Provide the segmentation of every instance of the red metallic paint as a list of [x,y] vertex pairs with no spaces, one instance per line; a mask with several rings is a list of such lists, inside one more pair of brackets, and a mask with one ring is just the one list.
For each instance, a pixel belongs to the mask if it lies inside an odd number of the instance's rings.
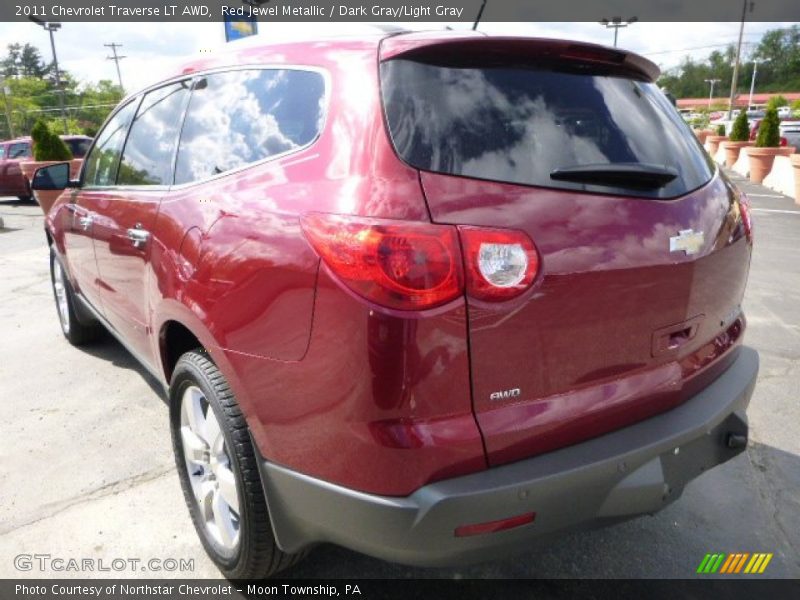
[[[662,202],[536,189],[420,173],[398,160],[387,136],[379,97],[378,50],[381,38],[276,45],[205,57],[187,66],[189,72],[233,65],[306,65],[321,69],[329,76],[327,121],[317,142],[299,152],[199,183],[160,191],[65,192],[47,217],[47,227],[77,286],[168,382],[170,374],[165,331],[175,322],[192,332],[225,374],[245,414],[258,448],[267,459],[307,474],[359,490],[405,496],[427,482],[470,472],[599,434],[672,406],[720,371],[741,339],[742,322],[727,336],[718,323],[741,299],[750,252],[735,224],[734,206],[719,179],[683,199]],[[532,237],[542,258],[541,271],[531,290],[509,302],[486,307],[462,298],[427,312],[384,310],[357,297],[332,277],[300,233],[299,216],[310,211],[395,219],[522,229]],[[696,338],[658,360],[651,356],[651,334],[660,327],[677,324],[703,313]],[[670,255],[663,250],[669,236],[687,226],[706,230],[708,243],[699,258]],[[133,249],[120,234],[137,221],[152,233],[146,248]],[[521,386],[522,401],[500,408],[489,403],[489,392]],[[96,216],[92,231],[82,232],[76,225],[84,212]],[[401,37],[384,42],[384,56],[401,53]],[[411,44],[433,43],[442,35]]]

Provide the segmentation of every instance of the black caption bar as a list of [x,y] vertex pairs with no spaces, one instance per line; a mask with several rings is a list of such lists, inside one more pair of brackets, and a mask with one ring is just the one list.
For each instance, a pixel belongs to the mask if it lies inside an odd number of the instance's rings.
[[[361,22],[419,21],[426,22],[473,22],[480,10],[483,0],[326,0],[207,0],[197,2],[182,0],[4,0],[0,5],[0,21],[25,21],[32,17],[46,21],[83,22],[145,22],[149,21],[176,22],[222,21],[231,16],[252,17],[265,21],[300,22],[308,21]],[[739,21],[744,9],[747,21],[800,21],[800,3],[796,0],[670,0],[488,0],[481,18],[483,22],[511,21],[516,22],[577,21],[590,22],[617,16],[624,18],[636,17],[639,21],[704,22]]]
[[0,580],[0,597],[4,600],[16,599],[37,600],[79,600],[92,599],[113,600],[216,600],[220,599],[249,600],[323,598],[370,600],[425,598],[440,600],[489,600],[571,598],[596,598],[670,600],[678,598],[724,598],[728,600],[750,600],[755,597],[796,598],[800,596],[800,581],[729,578],[725,579],[655,580],[449,580],[423,579],[381,580],[296,580],[285,579],[239,582],[224,580],[184,580],[78,579]]

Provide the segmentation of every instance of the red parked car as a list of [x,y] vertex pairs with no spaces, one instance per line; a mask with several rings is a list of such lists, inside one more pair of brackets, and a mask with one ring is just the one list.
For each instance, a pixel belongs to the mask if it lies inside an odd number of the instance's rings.
[[435,565],[487,560],[566,530],[654,513],[678,498],[688,481],[745,450],[748,433],[746,410],[755,384],[759,355],[742,345],[745,323],[741,305],[753,246],[746,199],[713,163],[656,85],[657,66],[629,52],[582,43],[439,32],[269,45],[196,61],[176,76],[125,99],[108,120],[87,155],[79,181],[68,181],[64,164],[39,170],[34,189],[67,189],[46,217],[54,292],[63,333],[72,344],[88,342],[105,326],[161,381],[168,393],[176,461],[192,519],[208,553],[228,578],[266,576],[290,564],[317,542],[332,542],[384,559],[412,564]]
[[[20,200],[27,201],[31,200],[32,196],[29,184],[20,169],[19,162],[31,160],[32,156],[30,136],[6,141],[0,142],[0,196],[17,196]],[[78,158],[84,157],[92,141],[90,137],[78,135],[60,136],[72,151],[73,157]]]

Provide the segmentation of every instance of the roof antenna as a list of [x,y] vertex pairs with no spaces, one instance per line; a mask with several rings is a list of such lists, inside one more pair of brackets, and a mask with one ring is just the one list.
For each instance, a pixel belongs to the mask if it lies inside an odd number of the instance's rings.
[[487,0],[482,0],[482,3],[472,28],[473,31],[476,30],[481,19],[486,5],[487,4]]

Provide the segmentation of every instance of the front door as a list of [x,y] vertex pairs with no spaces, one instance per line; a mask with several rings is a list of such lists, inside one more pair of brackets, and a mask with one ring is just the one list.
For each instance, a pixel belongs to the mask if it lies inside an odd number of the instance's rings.
[[150,259],[160,201],[172,183],[174,167],[174,155],[183,115],[188,102],[190,82],[188,80],[170,84],[147,93],[142,100],[132,124],[123,149],[114,190],[104,201],[93,224],[93,235],[99,275],[100,290],[106,318],[141,360],[154,366],[156,358],[151,338],[149,292],[156,292]]
[[118,110],[98,135],[97,140],[84,163],[81,187],[71,192],[70,202],[67,206],[68,212],[68,221],[64,226],[67,266],[75,281],[78,292],[100,313],[104,314],[100,290],[100,284],[93,240],[95,229],[95,223],[99,217],[115,182],[121,153],[130,124],[136,109],[137,101],[132,101]]

